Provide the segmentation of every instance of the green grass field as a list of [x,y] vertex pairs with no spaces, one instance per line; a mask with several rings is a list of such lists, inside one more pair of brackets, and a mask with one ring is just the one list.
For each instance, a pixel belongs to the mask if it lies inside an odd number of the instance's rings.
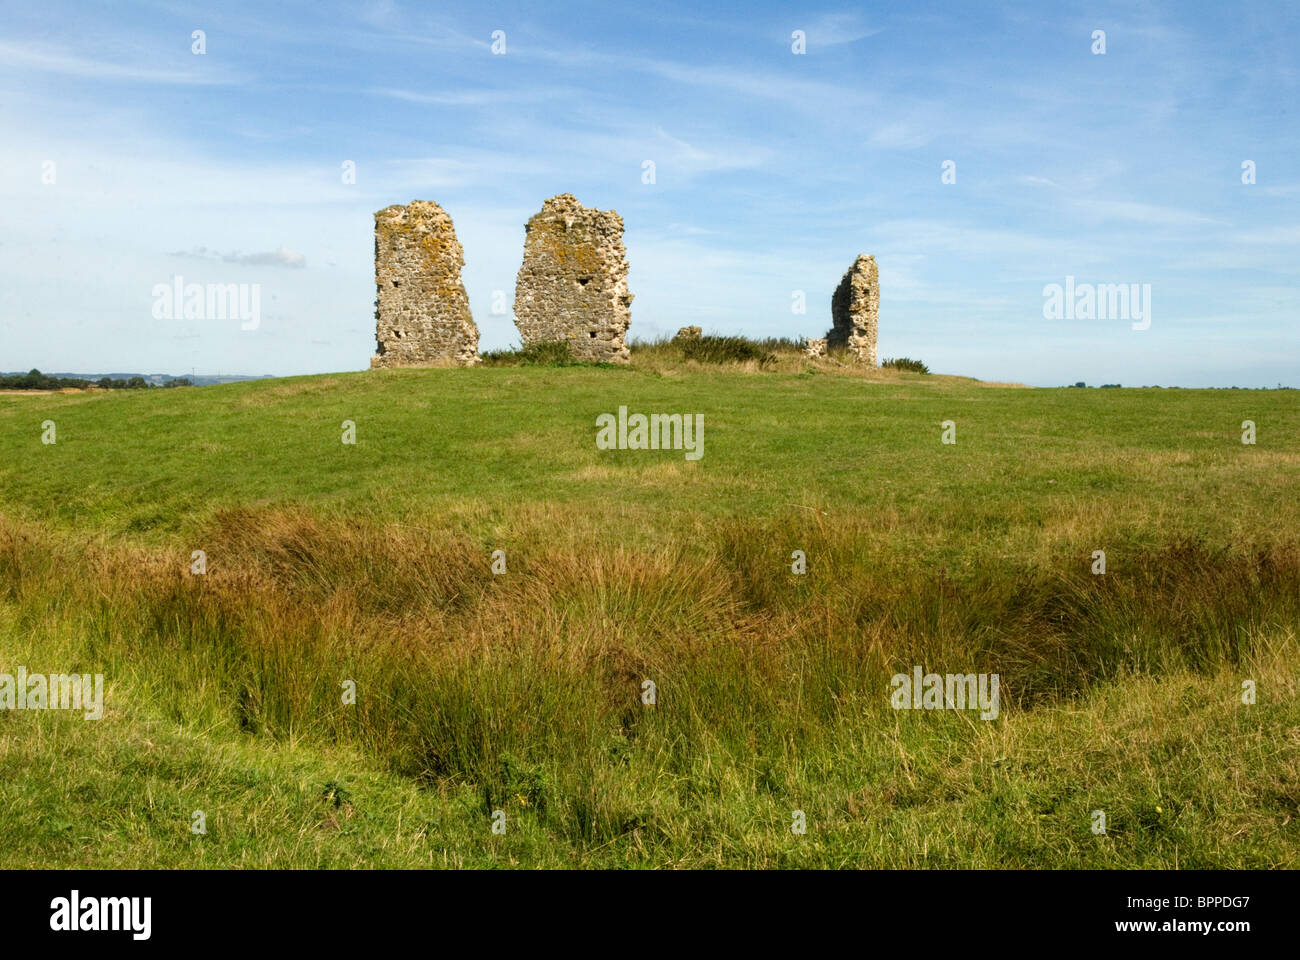
[[[1300,649],[1300,407],[1292,391],[1030,389],[890,371],[855,372],[782,355],[775,364],[694,365],[662,346],[638,351],[630,368],[496,366],[335,374],[191,389],[0,396],[0,672],[104,673],[105,717],[94,722],[64,711],[0,711],[0,866],[267,867],[1295,867],[1300,857]],[[891,676],[917,665],[939,673],[999,673],[1001,714],[890,708]],[[704,453],[596,449],[596,416],[618,410],[704,415]],[[1242,421],[1256,423],[1258,443],[1242,444]],[[206,553],[207,573],[190,573],[194,550]],[[941,444],[941,422],[952,420],[957,443]],[[1095,550],[1106,551],[1106,574],[1091,573]],[[791,572],[794,550],[806,553],[807,573]],[[355,423],[356,444],[342,443],[343,420]],[[506,573],[491,571],[494,550],[505,551]]]

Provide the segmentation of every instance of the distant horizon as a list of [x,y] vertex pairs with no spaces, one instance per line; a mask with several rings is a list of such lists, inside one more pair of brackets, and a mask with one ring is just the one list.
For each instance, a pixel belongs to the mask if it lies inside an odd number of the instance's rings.
[[[240,377],[246,379],[279,378],[274,374],[256,374],[230,373],[222,371],[205,373],[195,371],[179,374],[163,373],[157,371],[146,373],[139,369],[133,370],[87,373],[47,370],[35,366],[20,370],[0,371],[0,376],[10,376],[23,375],[37,369],[46,376],[65,377],[81,377],[160,376]],[[319,371],[319,372],[305,375],[321,375],[343,371]]]
[[[118,378],[135,376],[180,378],[193,377],[208,379],[222,378],[243,381],[265,379],[279,379],[302,376],[324,376],[340,374],[365,372],[368,368],[356,370],[327,370],[279,375],[275,374],[211,373],[144,373],[137,371],[102,373],[86,373],[40,370],[42,374],[52,377],[93,380],[108,377]],[[1230,390],[1292,390],[1300,387],[1281,383],[1270,386],[1245,384],[1190,386],[1178,384],[1156,384],[1090,383],[1084,382],[1083,387],[1090,389],[1180,389]],[[1017,381],[1002,381],[1016,383],[1037,389],[1078,389],[1080,382],[1053,384],[1030,384]],[[982,382],[1000,382],[990,378],[981,378],[959,373],[931,370],[934,375],[963,377]],[[33,367],[22,371],[0,371],[0,376],[19,376],[39,368]],[[402,369],[437,369],[437,366],[400,368]]]
[[177,374],[156,372],[126,371],[96,372],[88,373],[64,371],[42,370],[38,367],[30,367],[25,370],[15,371],[0,371],[0,377],[23,376],[34,370],[39,371],[42,375],[54,378],[96,380],[107,378],[119,379],[132,377],[181,379],[188,378],[245,380],[277,378],[275,374],[246,374],[221,372],[213,373],[190,372]]

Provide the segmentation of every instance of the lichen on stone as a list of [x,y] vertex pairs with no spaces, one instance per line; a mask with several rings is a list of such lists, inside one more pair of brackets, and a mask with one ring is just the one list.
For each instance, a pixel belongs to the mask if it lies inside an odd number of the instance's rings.
[[375,213],[376,340],[378,349],[371,361],[371,368],[449,364],[470,365],[479,362],[478,348],[479,334],[471,315],[468,298],[461,279],[464,257],[450,217],[437,203],[416,200],[407,206],[393,205]]
[[627,291],[628,264],[622,238],[623,221],[616,211],[604,211],[583,207],[571,193],[550,197],[527,223],[523,261],[517,278],[514,315],[524,345],[547,341],[567,341],[576,358],[593,362],[628,362],[630,355],[624,340],[630,321],[630,305],[634,296]]
[[832,328],[827,332],[826,341],[829,347],[847,347],[850,356],[857,361],[878,366],[877,351],[879,295],[878,270],[873,256],[860,255],[843,277],[832,298]]

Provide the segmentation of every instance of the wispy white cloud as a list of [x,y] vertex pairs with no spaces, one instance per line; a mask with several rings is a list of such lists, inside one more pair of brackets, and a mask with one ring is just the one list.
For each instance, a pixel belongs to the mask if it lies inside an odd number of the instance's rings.
[[862,16],[857,13],[842,12],[822,14],[809,21],[805,29],[810,47],[842,45],[873,36],[883,32],[883,28],[868,26]]
[[1269,228],[1242,232],[1232,235],[1231,241],[1236,243],[1256,245],[1271,245],[1275,246],[1300,244],[1300,226],[1286,225]]
[[529,86],[506,89],[466,89],[422,92],[396,88],[373,88],[368,92],[372,94],[406,102],[435,105],[476,107],[508,103],[532,103],[569,95],[575,91],[569,89]]
[[357,14],[362,21],[376,27],[389,27],[398,22],[400,17],[399,10],[395,0],[369,0],[359,7]]
[[508,55],[523,59],[544,60],[567,68],[586,69],[605,67],[621,72],[632,71],[656,76],[699,91],[709,90],[792,104],[808,109],[824,106],[836,108],[873,103],[879,99],[874,92],[838,83],[809,79],[790,69],[753,69],[738,65],[689,63],[672,59],[607,53],[597,50],[572,48],[560,43],[520,46]]
[[1095,215],[1104,219],[1120,220],[1151,225],[1186,226],[1221,224],[1222,221],[1193,211],[1175,207],[1135,201],[1116,201],[1081,198],[1074,201],[1074,207],[1082,213]]
[[752,70],[734,66],[709,66],[652,58],[617,58],[619,62],[632,69],[650,73],[697,89],[710,88],[750,97],[794,104],[806,109],[822,106],[844,107],[854,103],[861,104],[875,102],[878,97],[872,92],[839,84],[806,79],[784,70]]
[[196,70],[161,69],[137,64],[117,63],[86,58],[59,48],[0,41],[0,70],[13,67],[83,78],[111,81],[115,80],[156,84],[187,85],[230,85],[244,82],[244,78],[219,65],[209,68],[204,57],[194,57]]
[[771,155],[771,150],[749,143],[743,143],[730,140],[699,146],[672,135],[661,127],[655,127],[654,132],[658,144],[668,146],[669,159],[679,174],[686,177],[692,177],[704,173],[757,168],[762,166]]
[[688,236],[701,236],[718,235],[720,231],[699,226],[694,224],[678,223],[670,223],[666,229],[672,233],[677,233]]
[[925,126],[904,122],[894,122],[881,127],[870,137],[869,144],[875,147],[891,149],[914,149],[930,143],[935,137],[935,127]]
[[179,251],[168,254],[173,257],[215,261],[254,266],[268,266],[301,269],[306,267],[306,256],[283,246],[273,251],[244,254],[236,251],[223,254],[199,245],[188,251]]
[[461,150],[454,156],[396,157],[379,161],[375,169],[376,177],[388,191],[422,191],[451,189],[498,183],[503,179],[537,171],[543,167],[543,162],[519,154],[481,150]]
[[898,252],[958,253],[964,256],[976,256],[982,259],[1048,252],[1066,253],[1084,241],[1050,237],[1020,229],[998,229],[942,220],[918,218],[904,218],[884,221],[876,225],[874,231],[883,246]]

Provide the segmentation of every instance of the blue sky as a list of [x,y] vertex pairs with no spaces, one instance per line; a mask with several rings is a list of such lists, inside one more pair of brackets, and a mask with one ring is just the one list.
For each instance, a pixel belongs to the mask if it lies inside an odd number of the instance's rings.
[[[881,269],[880,356],[919,356],[936,371],[1038,384],[1300,385],[1300,121],[1300,5],[1279,3],[935,3],[824,5],[374,3],[50,3],[5,5],[0,21],[0,369],[291,374],[365,368],[374,349],[373,211],[393,203],[435,199],[453,216],[466,256],[465,282],[485,349],[518,342],[509,313],[527,218],[559,191],[625,218],[634,337],[650,338],[692,323],[718,334],[822,336],[834,287],[858,253],[873,253]],[[152,289],[179,274],[188,282],[260,284],[262,323],[154,318]],[[1151,284],[1151,328],[1137,331],[1127,319],[1044,319],[1044,286],[1075,282]],[[193,30],[206,32],[206,54],[192,53]],[[793,291],[805,291],[807,313],[792,313]],[[1092,53],[1094,30],[1105,30],[1106,54]],[[806,54],[792,52],[793,31],[805,32]],[[505,31],[505,54],[492,53],[495,30]],[[1242,184],[1244,161],[1255,163],[1255,184]],[[655,183],[643,183],[643,161],[655,162]],[[344,162],[356,163],[356,183],[343,183]],[[955,164],[956,182],[942,183],[944,161]]]

